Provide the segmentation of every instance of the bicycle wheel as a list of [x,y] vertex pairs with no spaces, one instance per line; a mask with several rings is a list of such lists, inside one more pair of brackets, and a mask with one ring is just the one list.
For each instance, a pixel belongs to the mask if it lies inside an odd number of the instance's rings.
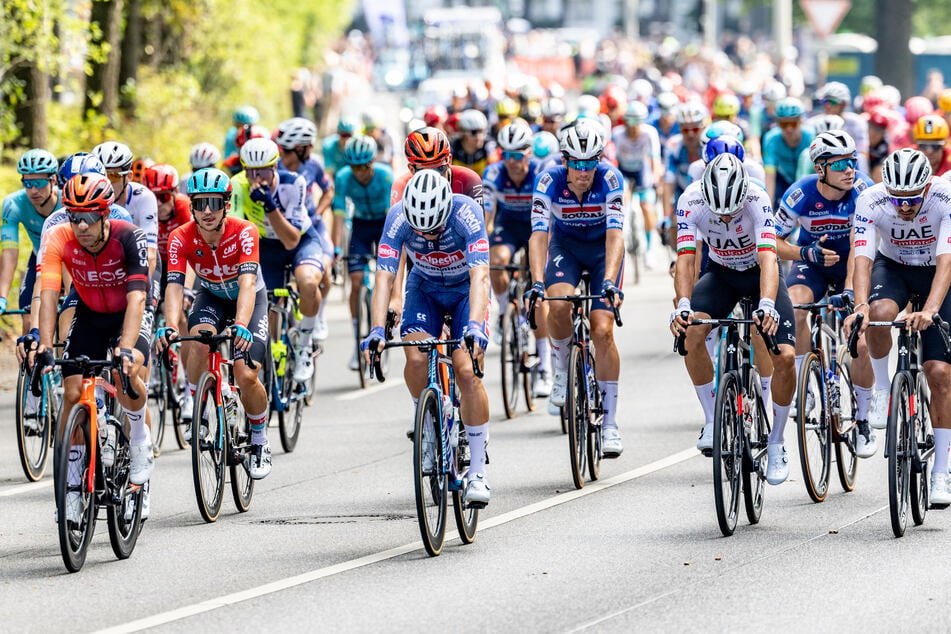
[[[602,409],[602,398],[600,389],[595,388],[594,393],[589,395],[589,412],[592,412],[588,417],[590,422],[587,435],[587,458],[589,474],[592,481],[598,480],[600,476],[600,467],[602,459],[601,442],[601,434],[603,419],[603,413],[595,417],[593,413]],[[590,385],[596,385],[595,358],[590,354],[589,359],[590,365],[588,379]]]
[[[446,524],[448,484],[446,475],[442,467],[444,459],[440,419],[440,395],[432,388],[426,388],[419,399],[415,414],[413,459],[415,494],[418,524],[425,549],[430,556],[437,556],[441,552],[444,542]],[[431,439],[430,450],[427,457],[426,445]]]
[[[478,523],[479,508],[465,508],[464,492],[468,482],[466,478],[461,478],[461,485],[460,489],[452,491],[453,506],[455,522],[460,539],[463,544],[471,544],[475,539]],[[467,468],[462,459],[468,444],[465,429],[462,425],[461,420],[457,419],[455,424],[459,426],[458,446],[451,454],[455,467],[454,471],[458,475],[463,473]]]
[[[753,420],[750,426],[746,441],[749,449],[749,460],[744,459],[743,478],[743,489],[746,514],[750,524],[757,524],[761,517],[766,486],[764,467],[770,430],[769,422],[763,399],[758,396],[752,400],[755,407]],[[748,389],[748,393],[751,397],[758,392],[760,379],[758,373],[752,372],[751,377],[751,383]]]
[[314,372],[309,380],[307,384],[307,391],[304,397],[304,405],[309,406],[312,404],[317,384],[317,358],[322,352],[321,346],[318,341],[314,338],[311,345],[312,347],[312,354],[314,361]]
[[109,470],[114,488],[113,496],[119,498],[117,502],[107,504],[107,523],[110,541],[114,553],[118,559],[127,559],[134,549],[141,529],[141,521],[142,487],[131,487],[129,481],[130,454],[128,441],[124,434],[117,434],[117,441],[114,466]]
[[216,401],[217,377],[210,372],[205,372],[200,380],[195,394],[191,438],[193,477],[196,497],[200,514],[206,522],[213,522],[217,520],[221,509],[225,479],[225,467],[227,452],[227,436],[224,432],[223,414]]
[[[281,397],[284,407],[278,412],[279,432],[282,448],[287,453],[293,452],[296,446],[300,431],[303,404],[302,397],[296,394],[306,388],[292,379],[296,364],[296,355],[289,351],[284,377],[281,384]],[[285,343],[290,351],[296,350],[299,337],[299,331],[295,329],[291,330]]]
[[360,348],[360,343],[369,333],[372,326],[371,308],[372,294],[365,284],[359,290],[357,305],[357,311],[358,335],[356,343],[356,354],[359,366],[359,379],[361,388],[365,388],[367,384],[367,364]]
[[911,414],[909,403],[911,396],[910,376],[904,372],[898,372],[893,379],[891,389],[886,434],[886,449],[888,461],[888,478],[890,519],[893,532],[896,537],[902,537],[906,528],[909,499],[911,460],[911,453],[909,429]]
[[524,310],[520,308],[517,312],[518,325],[517,329],[518,335],[518,345],[520,361],[520,371],[522,375],[522,390],[525,397],[527,411],[533,412],[536,406],[534,400],[534,380],[538,371],[537,347],[536,340],[528,322]]
[[564,407],[568,420],[568,431],[570,462],[571,473],[574,486],[579,489],[585,485],[585,473],[587,466],[587,439],[590,414],[588,408],[588,402],[584,361],[580,349],[577,345],[572,345],[569,358],[566,401]]
[[[851,359],[844,345],[838,357],[840,361],[838,377],[839,399],[839,432],[840,440],[834,443],[839,481],[844,491],[849,492],[854,489],[859,459],[855,452],[858,432],[855,423],[856,400],[851,377]],[[847,430],[843,435],[842,430]]]
[[509,303],[502,318],[502,340],[500,357],[501,365],[501,384],[504,410],[506,418],[511,419],[516,415],[516,408],[518,400],[521,364],[521,357],[519,346],[518,312],[514,303]]
[[641,263],[640,261],[643,250],[642,240],[639,231],[638,214],[641,212],[633,206],[638,204],[636,197],[632,197],[631,206],[632,208],[629,214],[630,226],[630,234],[628,238],[628,252],[631,256],[632,269],[633,273],[633,284],[639,284],[641,275]]
[[913,523],[917,526],[924,522],[929,503],[929,479],[931,470],[930,466],[934,451],[934,438],[930,418],[930,394],[927,387],[927,383],[922,374],[918,374],[915,403],[913,438],[911,438],[912,448],[909,491]]
[[742,439],[739,432],[741,422],[738,410],[740,388],[737,373],[729,372],[721,376],[716,400],[714,422],[713,473],[716,513],[721,533],[725,536],[731,536],[735,530],[738,519],[742,468]]
[[147,404],[150,412],[152,444],[154,457],[159,457],[161,453],[161,447],[164,439],[168,406],[168,390],[164,382],[166,374],[160,369],[162,364],[153,358],[150,368],[150,377],[148,388]]
[[796,398],[799,453],[804,485],[809,496],[815,502],[822,502],[827,497],[831,467],[831,430],[824,386],[825,371],[821,360],[816,352],[810,352],[804,358],[800,368]]
[[240,427],[232,427],[229,420],[229,434],[230,439],[228,443],[230,482],[233,498],[238,511],[243,513],[249,510],[253,495],[254,487],[254,481],[250,476],[248,464],[244,458],[248,456],[247,452],[240,448],[248,447],[251,433],[250,424],[246,417],[242,415],[243,423]]
[[[28,480],[35,482],[42,478],[47,464],[55,413],[51,397],[51,381],[45,376],[43,382],[43,396],[31,399],[29,394],[31,373],[21,368],[17,379],[16,418],[17,444],[21,465]],[[28,411],[28,401],[36,401],[32,412]]]
[[[89,456],[92,448],[89,430],[89,411],[84,405],[78,404],[73,407],[66,424],[63,437],[64,446],[56,455],[57,463],[55,471],[58,533],[62,558],[67,569],[71,572],[79,572],[85,561],[88,548],[94,533],[97,514],[97,500],[95,492],[87,490],[89,474]],[[68,520],[67,503],[78,505],[80,509],[78,524]],[[72,464],[69,459],[72,454],[76,459]]]

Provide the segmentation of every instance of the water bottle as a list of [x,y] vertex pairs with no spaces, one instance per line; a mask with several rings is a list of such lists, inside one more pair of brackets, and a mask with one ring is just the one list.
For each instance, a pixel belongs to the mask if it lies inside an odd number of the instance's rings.
[[227,423],[230,427],[235,424],[237,420],[237,406],[236,397],[230,385],[227,381],[223,381],[221,390],[224,407],[225,417]]
[[103,467],[109,468],[113,466],[115,458],[116,432],[115,428],[107,419],[105,402],[101,398],[97,398],[97,424],[98,428],[99,442],[101,449],[101,460]]
[[458,426],[454,424],[454,409],[452,399],[447,395],[443,394],[442,397],[443,415],[444,415],[449,435],[449,442],[450,446],[455,447],[458,445]]

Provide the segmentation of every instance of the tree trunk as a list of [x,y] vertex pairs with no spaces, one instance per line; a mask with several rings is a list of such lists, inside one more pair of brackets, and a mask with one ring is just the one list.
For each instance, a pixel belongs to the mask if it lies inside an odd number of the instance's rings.
[[141,60],[142,46],[142,33],[143,27],[141,13],[141,0],[126,0],[126,24],[124,33],[122,38],[120,74],[119,79],[120,94],[119,103],[120,107],[127,116],[135,118],[136,102],[136,91],[137,70]]
[[876,57],[876,73],[887,84],[891,84],[898,88],[903,96],[907,97],[914,94],[913,60],[908,44],[912,34],[912,24],[913,0],[876,0],[876,38],[878,42]]
[[97,112],[106,118],[110,127],[115,124],[118,104],[121,31],[123,0],[95,0],[92,5],[91,22],[97,25],[102,37],[92,37],[90,46],[100,48],[100,56],[90,55],[92,71],[87,81],[86,93],[84,105],[84,118],[89,119],[91,115]]

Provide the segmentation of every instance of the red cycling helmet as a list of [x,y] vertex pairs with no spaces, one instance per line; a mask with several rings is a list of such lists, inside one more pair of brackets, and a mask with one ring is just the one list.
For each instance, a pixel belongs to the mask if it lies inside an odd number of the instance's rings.
[[173,190],[177,188],[179,183],[179,175],[176,169],[172,165],[166,164],[155,164],[147,169],[144,174],[143,183],[148,189],[155,193]]
[[443,123],[448,119],[449,115],[447,109],[441,105],[434,105],[426,109],[423,115],[423,120],[427,126],[435,126]]
[[74,209],[80,211],[96,211],[105,216],[109,213],[110,205],[115,201],[115,193],[112,185],[107,176],[93,173],[82,173],[74,176],[67,182],[63,189],[63,205],[68,209]]
[[878,106],[878,107],[871,109],[868,113],[869,124],[882,128],[888,128],[891,123],[891,117],[889,116],[889,112],[884,106]]
[[235,144],[239,149],[249,140],[253,138],[269,138],[270,135],[267,129],[258,125],[244,125],[239,128],[235,138]]

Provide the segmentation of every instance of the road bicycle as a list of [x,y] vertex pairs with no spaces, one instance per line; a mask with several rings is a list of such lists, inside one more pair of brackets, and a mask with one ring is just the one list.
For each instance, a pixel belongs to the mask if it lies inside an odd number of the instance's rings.
[[[713,457],[713,475],[716,513],[719,527],[723,536],[732,536],[738,522],[740,497],[744,499],[746,515],[751,525],[760,522],[764,502],[767,443],[771,427],[767,413],[759,373],[754,364],[754,350],[751,340],[753,320],[753,298],[744,296],[740,301],[743,318],[695,319],[687,326],[708,325],[726,329],[724,371],[720,374],[715,403],[713,449],[708,455]],[[780,353],[773,337],[765,334],[757,324],[756,329],[765,341],[767,349],[774,354]],[[687,353],[684,345],[685,337],[682,333],[676,340],[676,350],[684,357]],[[760,321],[764,318],[764,311],[759,310],[755,313]],[[690,315],[684,311],[681,315],[686,320]]]
[[[299,437],[306,396],[315,386],[316,369],[307,385],[293,379],[296,362],[296,354],[302,335],[299,325],[300,317],[298,311],[299,295],[293,287],[287,286],[268,291],[269,305],[269,321],[272,335],[265,362],[265,386],[269,395],[269,412],[277,412],[279,432],[282,447],[286,453],[294,452]],[[316,351],[312,344],[312,355]]]
[[[357,322],[358,326],[356,334],[355,348],[359,366],[358,371],[361,390],[367,386],[371,372],[360,349],[360,344],[369,334],[372,328],[372,308],[376,266],[375,258],[369,257],[363,269],[363,279],[358,293],[357,308]],[[389,371],[389,354],[384,350],[379,361],[384,373]],[[388,311],[388,320],[389,314],[393,311]]]
[[[38,397],[31,394],[31,371],[26,362],[19,367],[17,382],[15,410],[18,455],[25,475],[30,482],[39,481],[44,475],[49,459],[49,453],[54,444],[54,432],[61,412],[63,397],[62,375],[59,366],[54,366],[49,373],[43,374],[40,384],[41,393]],[[9,311],[14,314],[23,314],[27,311]]]
[[[474,342],[466,339],[430,339],[417,341],[386,342],[386,348],[414,346],[428,356],[428,384],[419,397],[414,416],[413,453],[414,486],[418,523],[424,547],[430,556],[439,556],[444,545],[448,500],[448,493],[452,494],[454,516],[460,539],[465,544],[473,543],[476,535],[479,511],[486,504],[469,502],[464,498],[468,481],[469,451],[465,427],[459,412],[459,395],[457,391],[451,356],[445,351],[461,344],[466,345],[471,356]],[[379,352],[372,350],[370,364],[378,381],[385,380]],[[473,370],[480,379],[483,374],[473,357]]]
[[521,299],[526,291],[532,286],[531,277],[524,248],[520,249],[513,258],[513,263],[506,265],[493,265],[489,269],[509,272],[508,296],[510,300],[502,312],[500,319],[502,338],[500,358],[501,364],[501,383],[503,403],[506,418],[510,419],[515,416],[520,392],[524,394],[527,411],[532,412],[535,408],[533,388],[539,362],[534,332],[529,325],[527,311]]

